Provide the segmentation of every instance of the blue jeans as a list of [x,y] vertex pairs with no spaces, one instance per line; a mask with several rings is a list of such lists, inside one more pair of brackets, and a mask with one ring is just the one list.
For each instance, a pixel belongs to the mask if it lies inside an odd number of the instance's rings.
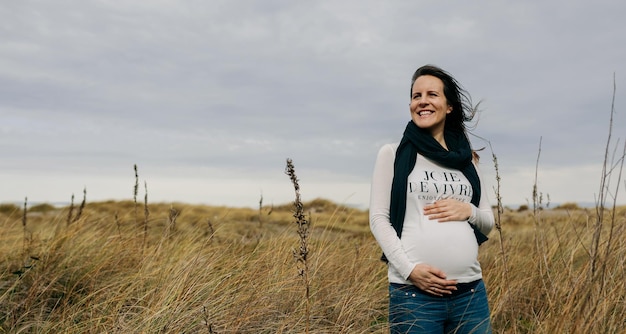
[[480,280],[474,288],[454,296],[437,297],[429,295],[413,285],[405,285],[391,284],[389,288],[390,298],[389,311],[390,334],[422,333],[469,334],[492,334],[490,314],[484,282]]

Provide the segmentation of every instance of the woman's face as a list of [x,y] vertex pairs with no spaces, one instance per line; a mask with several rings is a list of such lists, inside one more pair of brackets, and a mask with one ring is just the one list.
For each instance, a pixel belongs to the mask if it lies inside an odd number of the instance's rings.
[[439,78],[429,75],[422,75],[416,79],[413,85],[411,97],[410,108],[411,116],[414,123],[419,127],[430,131],[432,135],[436,137],[442,135],[444,130],[446,115],[452,111],[452,107],[448,105],[447,100],[444,94],[444,88],[443,83]]

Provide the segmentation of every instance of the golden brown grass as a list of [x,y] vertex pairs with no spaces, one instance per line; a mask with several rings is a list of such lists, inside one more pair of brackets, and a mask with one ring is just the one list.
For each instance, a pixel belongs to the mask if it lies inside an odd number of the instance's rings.
[[[81,218],[67,225],[68,208],[28,212],[27,233],[23,231],[21,210],[4,205],[0,213],[0,255],[0,332],[35,333],[304,333],[306,302],[293,254],[299,243],[290,205],[262,208],[263,224],[259,224],[259,210],[175,204],[149,204],[150,216],[147,243],[143,245],[143,226],[135,224],[134,202],[97,202],[85,205]],[[601,259],[605,279],[589,274],[590,258],[589,251],[596,212],[592,209],[575,208],[571,210],[504,211],[502,215],[502,235],[505,240],[508,270],[504,270],[499,235],[494,235],[481,249],[481,260],[487,285],[496,333],[621,333],[626,327],[625,272],[626,246],[626,207],[616,211],[616,225],[609,255]],[[340,206],[325,200],[316,200],[303,205],[312,214],[309,241],[310,327],[311,333],[386,333],[387,284],[385,266],[379,261],[380,251],[368,229],[367,212]]]
[[[258,223],[258,210],[172,204],[149,204],[150,217],[147,243],[143,251],[143,227],[134,224],[134,202],[87,203],[81,218],[67,226],[67,208],[43,213],[29,213],[27,228],[30,236],[25,247],[21,211],[5,209],[0,217],[2,265],[0,269],[0,332],[75,333],[191,333],[295,333],[303,331],[303,293],[291,250],[299,245],[292,214],[286,207],[277,207],[266,217],[262,229]],[[368,234],[366,213],[325,203],[332,211],[319,211],[314,215],[309,244],[313,251],[309,260],[311,287],[311,332],[368,332],[383,317],[385,284],[375,246]],[[171,208],[178,211],[176,228],[172,229]],[[344,233],[341,226],[351,226]]]
[[[497,332],[508,333],[623,333],[626,328],[626,306],[623,292],[626,287],[624,265],[626,246],[623,241],[626,236],[626,208],[622,207],[618,211],[616,236],[621,241],[613,243],[606,257],[601,258],[607,280],[602,280],[599,272],[590,275],[591,256],[589,251],[593,228],[593,210],[579,209],[575,211],[553,210],[540,210],[535,217],[532,212],[519,213],[511,212],[505,213],[504,232],[509,271],[504,270],[497,240],[487,243],[481,250],[481,261],[486,281],[490,289],[490,303]],[[515,223],[507,229],[506,221],[510,215]]]

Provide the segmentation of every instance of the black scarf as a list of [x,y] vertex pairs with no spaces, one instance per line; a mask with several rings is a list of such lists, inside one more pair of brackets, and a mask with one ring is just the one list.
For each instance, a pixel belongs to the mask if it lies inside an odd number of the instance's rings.
[[[469,181],[473,190],[471,203],[478,207],[480,199],[481,191],[479,176],[472,162],[472,150],[465,134],[451,131],[444,131],[445,142],[449,150],[444,149],[429,132],[418,127],[413,121],[409,121],[396,153],[394,164],[394,174],[391,192],[390,215],[391,223],[399,237],[401,236],[406,210],[407,182],[408,176],[414,168],[418,153],[425,157],[446,167],[460,170]],[[489,239],[473,225],[471,225],[479,245]]]

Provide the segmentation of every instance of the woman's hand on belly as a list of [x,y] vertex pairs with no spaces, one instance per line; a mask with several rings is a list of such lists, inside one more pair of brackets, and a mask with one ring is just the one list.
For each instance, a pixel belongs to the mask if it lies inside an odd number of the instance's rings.
[[436,268],[426,264],[418,264],[413,269],[408,278],[413,284],[422,290],[434,295],[439,296],[450,294],[456,289],[456,280],[447,280],[444,272]]
[[439,200],[431,204],[424,206],[424,215],[428,217],[428,219],[440,222],[457,221],[468,220],[472,213],[472,209],[471,204],[450,198]]

